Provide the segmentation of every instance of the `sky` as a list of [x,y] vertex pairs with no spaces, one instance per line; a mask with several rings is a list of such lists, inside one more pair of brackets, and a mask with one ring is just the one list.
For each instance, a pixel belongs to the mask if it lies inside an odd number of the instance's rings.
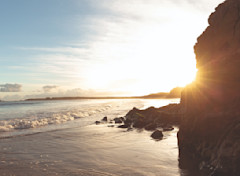
[[16,100],[52,96],[131,96],[168,91],[177,86],[184,86],[194,80],[196,70],[196,63],[193,48],[197,38],[208,25],[207,18],[223,0],[171,0],[40,0],[0,0],[0,100]]

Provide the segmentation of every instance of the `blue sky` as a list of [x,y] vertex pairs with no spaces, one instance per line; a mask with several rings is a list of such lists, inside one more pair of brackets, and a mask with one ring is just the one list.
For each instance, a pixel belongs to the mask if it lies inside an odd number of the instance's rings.
[[[196,71],[193,48],[196,39],[207,26],[207,17],[222,0],[214,0],[210,2],[205,0],[194,1],[190,0],[114,0],[9,0],[0,2],[0,91],[0,99],[23,99],[27,97],[56,96],[94,96],[117,95],[140,95],[154,92],[167,91],[176,86],[183,86],[192,80]],[[19,89],[13,89],[14,85]]]

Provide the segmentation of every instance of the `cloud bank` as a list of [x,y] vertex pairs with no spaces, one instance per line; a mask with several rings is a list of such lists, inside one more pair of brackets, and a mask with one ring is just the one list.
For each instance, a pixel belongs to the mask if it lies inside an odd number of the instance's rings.
[[0,92],[21,92],[22,85],[18,84],[10,84],[6,83],[8,84],[1,84],[0,87]]

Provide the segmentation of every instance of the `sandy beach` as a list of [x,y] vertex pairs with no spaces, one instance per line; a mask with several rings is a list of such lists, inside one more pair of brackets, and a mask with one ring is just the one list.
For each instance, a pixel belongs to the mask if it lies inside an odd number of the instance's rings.
[[33,175],[91,175],[95,176],[106,175],[119,175],[152,176],[156,175],[175,176],[179,175],[178,162],[178,153],[176,133],[177,129],[172,132],[165,132],[165,138],[161,141],[156,141],[150,138],[150,132],[133,130],[128,132],[125,129],[111,128],[106,125],[93,125],[85,126],[46,132],[30,135],[14,137],[13,138],[1,139],[0,148],[1,152],[0,159],[0,163],[1,175],[18,175],[20,176]]

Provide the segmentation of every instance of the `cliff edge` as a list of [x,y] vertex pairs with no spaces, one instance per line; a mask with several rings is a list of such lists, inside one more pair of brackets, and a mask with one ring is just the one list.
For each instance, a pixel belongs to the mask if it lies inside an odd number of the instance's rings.
[[239,175],[240,171],[240,90],[240,4],[240,0],[226,0],[224,3],[220,4],[210,16],[208,21],[209,25],[204,32],[200,35],[194,48],[196,57],[198,71],[196,81],[183,90],[181,100],[181,105],[184,110],[184,114],[182,118],[178,138],[180,163],[180,167],[184,168],[189,165],[190,161],[196,161],[197,168],[208,171],[208,175]]

